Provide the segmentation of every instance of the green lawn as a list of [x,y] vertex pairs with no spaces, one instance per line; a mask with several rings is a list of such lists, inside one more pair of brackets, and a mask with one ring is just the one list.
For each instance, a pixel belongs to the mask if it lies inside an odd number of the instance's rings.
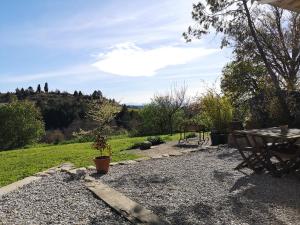
[[[92,159],[99,154],[96,150],[91,149],[91,143],[76,143],[74,144],[37,146],[25,149],[13,150],[0,152],[0,187],[47,169],[61,164],[65,162],[69,162],[74,163],[77,167],[93,165]],[[138,156],[126,153],[126,151],[122,151],[133,145],[134,143],[144,141],[147,137],[136,137],[132,138],[126,137],[122,137],[118,138],[113,138],[108,142],[112,145],[113,152],[112,161],[119,161],[138,158]],[[178,140],[178,135],[171,136],[162,136],[166,141],[174,140]]]

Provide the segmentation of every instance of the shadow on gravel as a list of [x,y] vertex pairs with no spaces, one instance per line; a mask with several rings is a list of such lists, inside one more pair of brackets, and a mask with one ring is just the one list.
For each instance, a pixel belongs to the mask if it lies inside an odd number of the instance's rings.
[[98,179],[105,175],[106,174],[96,173],[97,172],[90,174],[90,176],[96,179]]
[[228,179],[231,179],[233,175],[232,173],[226,172],[215,170],[214,169],[213,174],[214,178],[219,182],[228,182]]
[[257,199],[254,201],[248,201],[243,199],[248,197],[243,195],[243,193],[237,195],[229,197],[230,206],[234,217],[238,218],[241,223],[241,224],[258,225],[268,225],[272,224],[281,225],[286,225],[286,223],[285,223],[280,220],[271,212],[270,213],[269,206],[267,205],[262,203]]
[[171,183],[174,179],[175,178],[171,177],[162,176],[162,174],[153,174],[148,176],[144,176],[137,174],[130,174],[133,176],[129,176],[126,174],[127,175],[123,175],[117,179],[109,182],[111,182],[115,184],[113,186],[118,188],[120,187],[127,186],[131,183],[132,184],[136,187],[142,188],[145,187],[149,187],[149,185],[154,184],[164,185],[167,184]]
[[81,179],[84,177],[84,174],[76,174],[72,175],[68,174],[69,175],[62,180],[67,183],[80,180]]
[[[204,222],[205,220],[205,224],[209,225],[213,225],[217,223],[215,222],[213,218],[214,218],[216,213],[213,207],[203,203],[197,203],[193,205],[181,205],[179,206],[177,211],[169,215],[168,217],[171,223],[172,224],[189,225],[193,225],[198,224],[199,221]],[[158,211],[157,211],[160,207],[159,205],[155,210],[158,214],[163,213]]]
[[173,146],[175,147],[179,147],[177,148],[186,149],[184,148],[188,149],[192,149],[191,148],[193,149],[201,147],[197,144],[187,143],[180,143],[182,144],[177,144]]
[[[269,209],[270,205],[275,206],[277,205],[286,209],[292,208],[300,211],[300,183],[297,176],[292,175],[282,178],[274,178],[268,174],[259,175],[253,174],[248,176],[244,176],[237,180],[233,187],[230,190],[231,193],[237,193],[229,196],[229,204],[232,208],[232,213],[242,220],[244,217],[244,222],[250,224],[276,224],[280,225],[285,223],[278,219]],[[249,220],[245,220],[245,215],[256,215],[251,217],[246,217]]]
[[223,152],[217,155],[217,158],[220,159],[227,159],[231,161],[243,160],[242,159],[242,158],[237,150],[230,152]]

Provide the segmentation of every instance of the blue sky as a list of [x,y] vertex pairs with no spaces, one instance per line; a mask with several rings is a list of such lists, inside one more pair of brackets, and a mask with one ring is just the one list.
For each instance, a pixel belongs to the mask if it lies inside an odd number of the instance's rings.
[[139,104],[149,102],[152,96],[157,93],[164,93],[172,86],[186,84],[190,95],[201,94],[207,86],[214,84],[220,76],[222,68],[230,59],[231,55],[230,50],[219,49],[219,39],[213,35],[190,43],[185,43],[181,35],[192,22],[190,14],[194,0],[88,0],[28,0],[24,1],[16,0],[1,0],[0,5],[0,92],[13,91],[17,87],[35,87],[48,81],[50,90],[58,89],[72,92],[79,89],[88,94],[95,90],[101,90],[106,96],[114,98],[122,103]]

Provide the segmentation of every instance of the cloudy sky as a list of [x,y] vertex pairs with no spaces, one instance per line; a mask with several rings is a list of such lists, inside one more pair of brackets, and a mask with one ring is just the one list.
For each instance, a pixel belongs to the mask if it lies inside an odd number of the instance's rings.
[[231,55],[229,50],[220,50],[218,38],[213,35],[190,43],[185,43],[181,35],[192,22],[191,18],[192,0],[60,0],[1,0],[0,5],[0,92],[13,91],[17,87],[35,87],[48,81],[50,90],[58,89],[72,92],[79,89],[88,94],[95,90],[101,90],[106,96],[114,98],[124,103],[137,104],[147,103],[155,93],[164,93],[172,86],[186,84],[191,95],[203,92],[206,86],[214,84],[220,76],[222,68],[230,59]]

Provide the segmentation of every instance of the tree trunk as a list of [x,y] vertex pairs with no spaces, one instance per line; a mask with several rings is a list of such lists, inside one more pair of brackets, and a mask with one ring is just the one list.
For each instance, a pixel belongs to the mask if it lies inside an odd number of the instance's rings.
[[169,130],[170,128],[169,132],[172,137],[173,134],[173,120],[172,116],[169,116]]
[[243,0],[243,5],[246,12],[247,19],[250,30],[251,33],[256,45],[260,55],[262,59],[271,78],[275,88],[275,93],[279,100],[281,106],[285,115],[282,115],[288,118],[289,121],[291,117],[290,112],[288,108],[288,106],[283,95],[280,87],[278,78],[272,69],[271,66],[270,62],[268,62],[266,55],[258,39],[253,22],[251,16],[249,9],[247,5],[247,0]]

